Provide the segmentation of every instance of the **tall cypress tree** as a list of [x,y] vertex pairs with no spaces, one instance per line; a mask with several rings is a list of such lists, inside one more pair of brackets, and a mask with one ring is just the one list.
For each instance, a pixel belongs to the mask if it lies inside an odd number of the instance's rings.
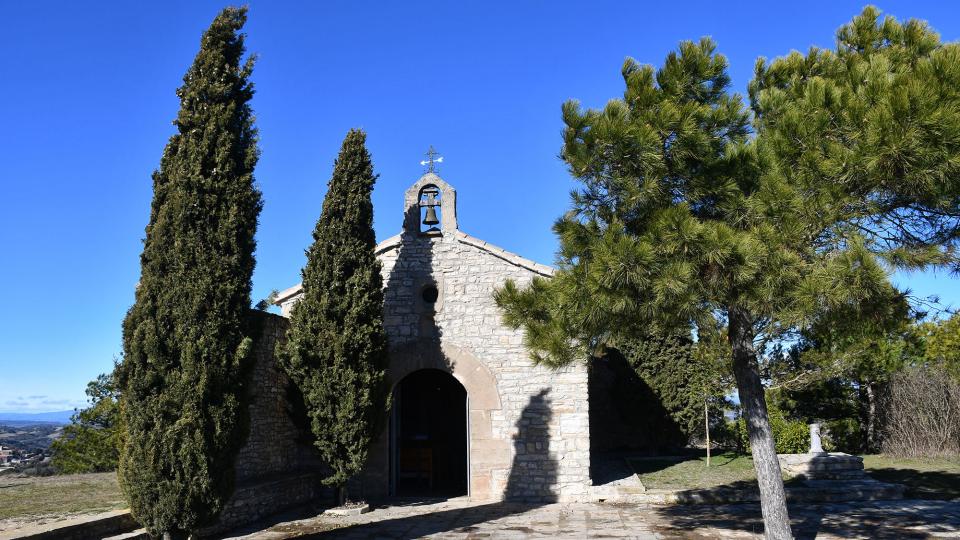
[[246,19],[246,8],[224,8],[202,37],[200,50],[177,92],[182,104],[175,123],[178,132],[170,138],[153,178],[154,196],[141,259],[141,276],[134,303],[123,324],[124,358],[118,372],[122,393],[122,416],[126,432],[120,467],[120,480],[134,516],[152,533],[181,537],[216,518],[233,489],[234,459],[247,430],[243,397],[244,371],[252,344],[245,323],[250,300],[257,223],[262,198],[254,183],[253,170],[258,158],[257,135],[250,106],[252,58],[244,59],[244,36],[239,32]]
[[387,341],[383,323],[383,286],[380,261],[376,258],[371,193],[376,179],[362,130],[351,130],[343,142],[313,236],[314,242],[307,252],[307,263],[302,272],[303,295],[292,311],[288,339],[278,350],[282,365],[303,394],[317,448],[333,472],[323,482],[338,488],[338,499],[341,504],[346,500],[346,482],[359,472],[366,460],[370,443],[380,428],[387,406],[387,391],[385,378]]

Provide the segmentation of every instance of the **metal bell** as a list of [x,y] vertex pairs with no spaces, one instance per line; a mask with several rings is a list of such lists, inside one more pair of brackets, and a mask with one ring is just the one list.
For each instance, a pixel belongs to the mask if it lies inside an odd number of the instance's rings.
[[427,206],[425,216],[423,223],[425,225],[431,226],[435,225],[439,223],[436,212],[435,206]]

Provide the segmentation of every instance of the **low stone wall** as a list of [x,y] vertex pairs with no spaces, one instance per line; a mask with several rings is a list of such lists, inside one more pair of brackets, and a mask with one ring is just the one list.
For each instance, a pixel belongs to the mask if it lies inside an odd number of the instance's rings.
[[86,540],[93,538],[103,538],[120,534],[135,530],[139,526],[132,517],[129,510],[119,510],[105,513],[66,520],[59,522],[27,527],[20,529],[0,533],[0,539],[11,540]]

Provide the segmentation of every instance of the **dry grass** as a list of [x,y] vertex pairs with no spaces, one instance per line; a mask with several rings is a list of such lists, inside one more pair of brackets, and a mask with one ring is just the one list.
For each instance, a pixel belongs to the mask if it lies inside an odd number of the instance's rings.
[[96,513],[125,508],[126,505],[117,482],[116,473],[98,473],[94,474],[62,475],[63,476],[17,478],[6,476],[0,477],[0,521],[0,530],[11,528],[7,522],[24,522],[72,515]]
[[950,500],[960,498],[960,458],[901,458],[884,455],[865,455],[863,458],[865,471],[875,479],[883,481],[904,484],[907,488],[905,496],[909,498]]
[[648,489],[678,490],[744,486],[756,480],[752,457],[729,452],[712,456],[710,468],[706,466],[706,457],[687,456],[680,458],[638,458],[629,460],[631,465],[643,484]]
[[[669,458],[637,458],[628,460],[646,489],[682,490],[724,487],[743,487],[755,485],[755,473],[751,456],[723,453],[712,458],[711,467],[706,468],[704,456],[688,456]],[[884,455],[864,455],[864,470],[876,480],[902,484],[907,487],[906,498],[951,500],[960,498],[960,458],[900,458]]]

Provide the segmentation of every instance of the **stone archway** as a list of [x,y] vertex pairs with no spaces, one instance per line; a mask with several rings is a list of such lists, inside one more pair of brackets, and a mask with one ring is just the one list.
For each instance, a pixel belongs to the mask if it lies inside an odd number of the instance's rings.
[[[503,413],[496,379],[490,370],[470,352],[455,346],[424,339],[410,342],[391,348],[387,376],[392,394],[396,389],[398,384],[411,374],[421,370],[438,370],[453,376],[466,391],[468,434],[468,495],[475,500],[488,500],[502,497],[503,476],[510,467],[512,455],[509,437],[494,435],[493,418]],[[397,466],[391,455],[390,430],[387,426],[372,448],[364,482],[366,492],[371,496],[397,495],[397,490],[392,472]]]

